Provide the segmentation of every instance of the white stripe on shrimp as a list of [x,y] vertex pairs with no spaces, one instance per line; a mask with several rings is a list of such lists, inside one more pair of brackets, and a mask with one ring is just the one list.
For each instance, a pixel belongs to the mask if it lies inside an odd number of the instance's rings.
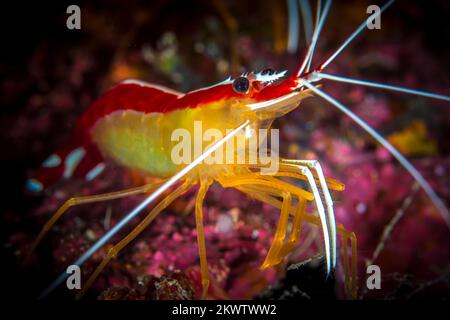
[[178,96],[176,97],[184,96],[184,93],[182,93],[164,86],[148,83],[144,81],[133,79],[128,79],[123,81],[119,84],[135,84],[144,87],[152,88],[163,91],[164,92],[170,94]]
[[39,181],[35,179],[31,178],[32,179],[28,179],[26,185],[27,190],[31,192],[39,192],[43,190],[43,184]]
[[79,147],[70,152],[65,159],[65,169],[63,175],[63,177],[67,179],[68,178],[72,177],[72,175],[74,171],[86,153],[84,148],[83,147]]
[[268,74],[263,74],[260,72],[255,74],[256,78],[257,81],[266,82],[273,82],[280,79],[284,77],[287,72],[286,70],[278,73]]
[[100,174],[102,173],[105,168],[105,164],[103,163],[99,163],[86,174],[85,179],[88,181],[90,181],[94,179]]
[[54,154],[51,154],[42,164],[42,166],[46,168],[53,168],[59,166],[61,163],[61,159],[58,155]]

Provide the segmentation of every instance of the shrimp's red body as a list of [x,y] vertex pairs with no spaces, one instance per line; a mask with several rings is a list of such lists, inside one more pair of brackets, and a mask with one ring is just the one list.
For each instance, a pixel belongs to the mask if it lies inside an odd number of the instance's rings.
[[[185,128],[192,131],[192,124],[195,119],[201,121],[209,127],[223,130],[236,127],[243,121],[241,104],[265,101],[281,96],[296,86],[296,77],[288,78],[278,83],[260,80],[253,75],[252,85],[247,93],[236,92],[233,87],[231,78],[215,85],[185,94],[165,87],[134,80],[127,80],[112,88],[91,105],[81,116],[66,144],[44,161],[41,167],[27,183],[28,190],[38,192],[61,179],[78,178],[93,180],[104,168],[103,157],[108,157],[127,167],[140,170],[155,177],[165,177],[174,173],[179,168],[170,161],[170,148],[174,146],[170,140],[170,133],[177,128]],[[279,79],[283,74],[261,75],[260,77]]]

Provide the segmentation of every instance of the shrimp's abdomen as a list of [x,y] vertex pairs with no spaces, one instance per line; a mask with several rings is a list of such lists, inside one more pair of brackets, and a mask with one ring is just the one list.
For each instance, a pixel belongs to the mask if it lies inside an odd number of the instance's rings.
[[97,122],[91,131],[92,140],[102,152],[106,156],[127,168],[140,170],[155,177],[166,177],[172,175],[177,171],[177,166],[170,160],[170,151],[164,146],[161,125],[161,119],[165,116],[161,113],[145,113],[132,110],[122,110],[111,113]]
[[112,88],[92,104],[81,116],[66,143],[59,149],[55,151],[27,181],[27,189],[32,192],[40,192],[62,179],[83,178],[89,181],[99,176],[104,168],[103,157],[107,157],[128,168],[140,170],[155,177],[166,177],[176,173],[181,167],[172,162],[170,152],[175,143],[171,141],[171,135],[174,130],[184,128],[192,134],[194,121],[201,121],[205,129],[209,127],[221,130],[225,133],[225,128],[234,128],[244,120],[230,117],[230,105],[234,90],[228,85],[219,85],[207,90],[198,90],[186,94],[161,86],[134,80],[127,80]]
[[[98,147],[106,150],[117,160],[134,166],[138,160],[130,161],[134,156],[145,160],[141,166],[148,171],[154,172],[158,175],[168,173],[170,165],[163,167],[168,163],[156,149],[146,148],[140,153],[135,151],[142,146],[156,146],[150,142],[145,143],[139,136],[141,132],[137,129],[134,135],[131,130],[123,139],[112,131],[103,131],[104,141],[96,144],[92,139],[92,129],[99,123],[105,123],[110,115],[113,115],[111,119],[116,119],[115,113],[126,113],[134,111],[141,115],[150,115],[168,112],[181,107],[176,102],[184,94],[162,86],[150,84],[135,80],[127,80],[115,86],[90,105],[80,118],[68,139],[60,148],[52,153],[31,176],[27,181],[26,186],[30,192],[39,192],[63,179],[81,178],[89,181],[97,177],[104,170],[103,156]],[[153,155],[159,156],[152,163],[147,159]],[[119,126],[117,129],[127,132],[124,126]],[[116,138],[118,142],[116,146],[112,146],[114,140],[110,140]],[[126,139],[130,142],[128,146],[122,142]],[[150,116],[145,122],[151,123]],[[124,152],[121,157],[117,157],[120,152]],[[150,152],[148,156],[144,151]],[[127,126],[127,121],[122,124]]]

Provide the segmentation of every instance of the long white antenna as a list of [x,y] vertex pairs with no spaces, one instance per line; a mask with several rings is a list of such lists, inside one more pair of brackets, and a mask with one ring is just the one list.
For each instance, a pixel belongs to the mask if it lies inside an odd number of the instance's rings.
[[288,12],[288,22],[289,20],[288,29],[288,36],[287,51],[290,53],[294,53],[298,50],[299,36],[299,28],[300,30],[299,16],[297,0],[287,0]]
[[311,8],[309,2],[309,0],[299,0],[301,14],[302,14],[304,32],[305,36],[305,40],[306,44],[309,44],[313,31],[313,25]]
[[329,63],[335,59],[337,55],[341,53],[346,47],[349,44],[353,41],[355,37],[359,35],[367,26],[367,22],[369,19],[373,19],[378,16],[383,12],[391,5],[392,5],[395,0],[390,0],[376,13],[375,14],[370,16],[352,33],[336,51],[322,64],[320,69],[324,69]]
[[306,80],[300,79],[299,81],[305,86],[336,107],[348,116],[382,145],[395,157],[406,170],[410,173],[425,192],[436,207],[449,228],[450,230],[450,213],[445,204],[439,197],[421,174],[400,152],[378,133],[364,121],[341,103],[314,86]]
[[[315,21],[315,25],[314,30],[316,30],[318,28],[320,19],[321,17],[321,0],[317,0],[316,16]],[[315,49],[317,42],[313,45],[312,50],[311,56],[308,62],[305,70],[306,70],[307,73],[310,69],[313,59]]]
[[335,81],[366,86],[384,89],[394,91],[416,95],[446,101],[450,101],[450,96],[447,96],[430,92],[418,90],[397,86],[380,83],[345,77],[323,73],[320,72],[315,74],[319,78]]
[[319,37],[322,28],[326,19],[332,2],[331,0],[327,0],[325,4],[323,12],[318,25],[315,29],[313,33],[312,39],[307,51],[306,55],[300,67],[296,73],[298,77],[302,74],[306,67],[309,61],[313,56],[313,52]]

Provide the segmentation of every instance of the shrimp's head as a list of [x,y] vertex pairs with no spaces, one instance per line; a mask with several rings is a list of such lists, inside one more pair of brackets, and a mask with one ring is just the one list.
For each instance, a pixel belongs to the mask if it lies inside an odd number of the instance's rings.
[[287,71],[277,72],[269,68],[257,73],[245,73],[238,77],[234,78],[229,77],[223,85],[228,87],[228,91],[233,98],[231,107],[244,119],[259,123],[258,127],[269,127],[273,120],[284,115],[300,106],[303,99],[312,95],[310,91],[304,88],[300,83],[298,76],[286,76]]

